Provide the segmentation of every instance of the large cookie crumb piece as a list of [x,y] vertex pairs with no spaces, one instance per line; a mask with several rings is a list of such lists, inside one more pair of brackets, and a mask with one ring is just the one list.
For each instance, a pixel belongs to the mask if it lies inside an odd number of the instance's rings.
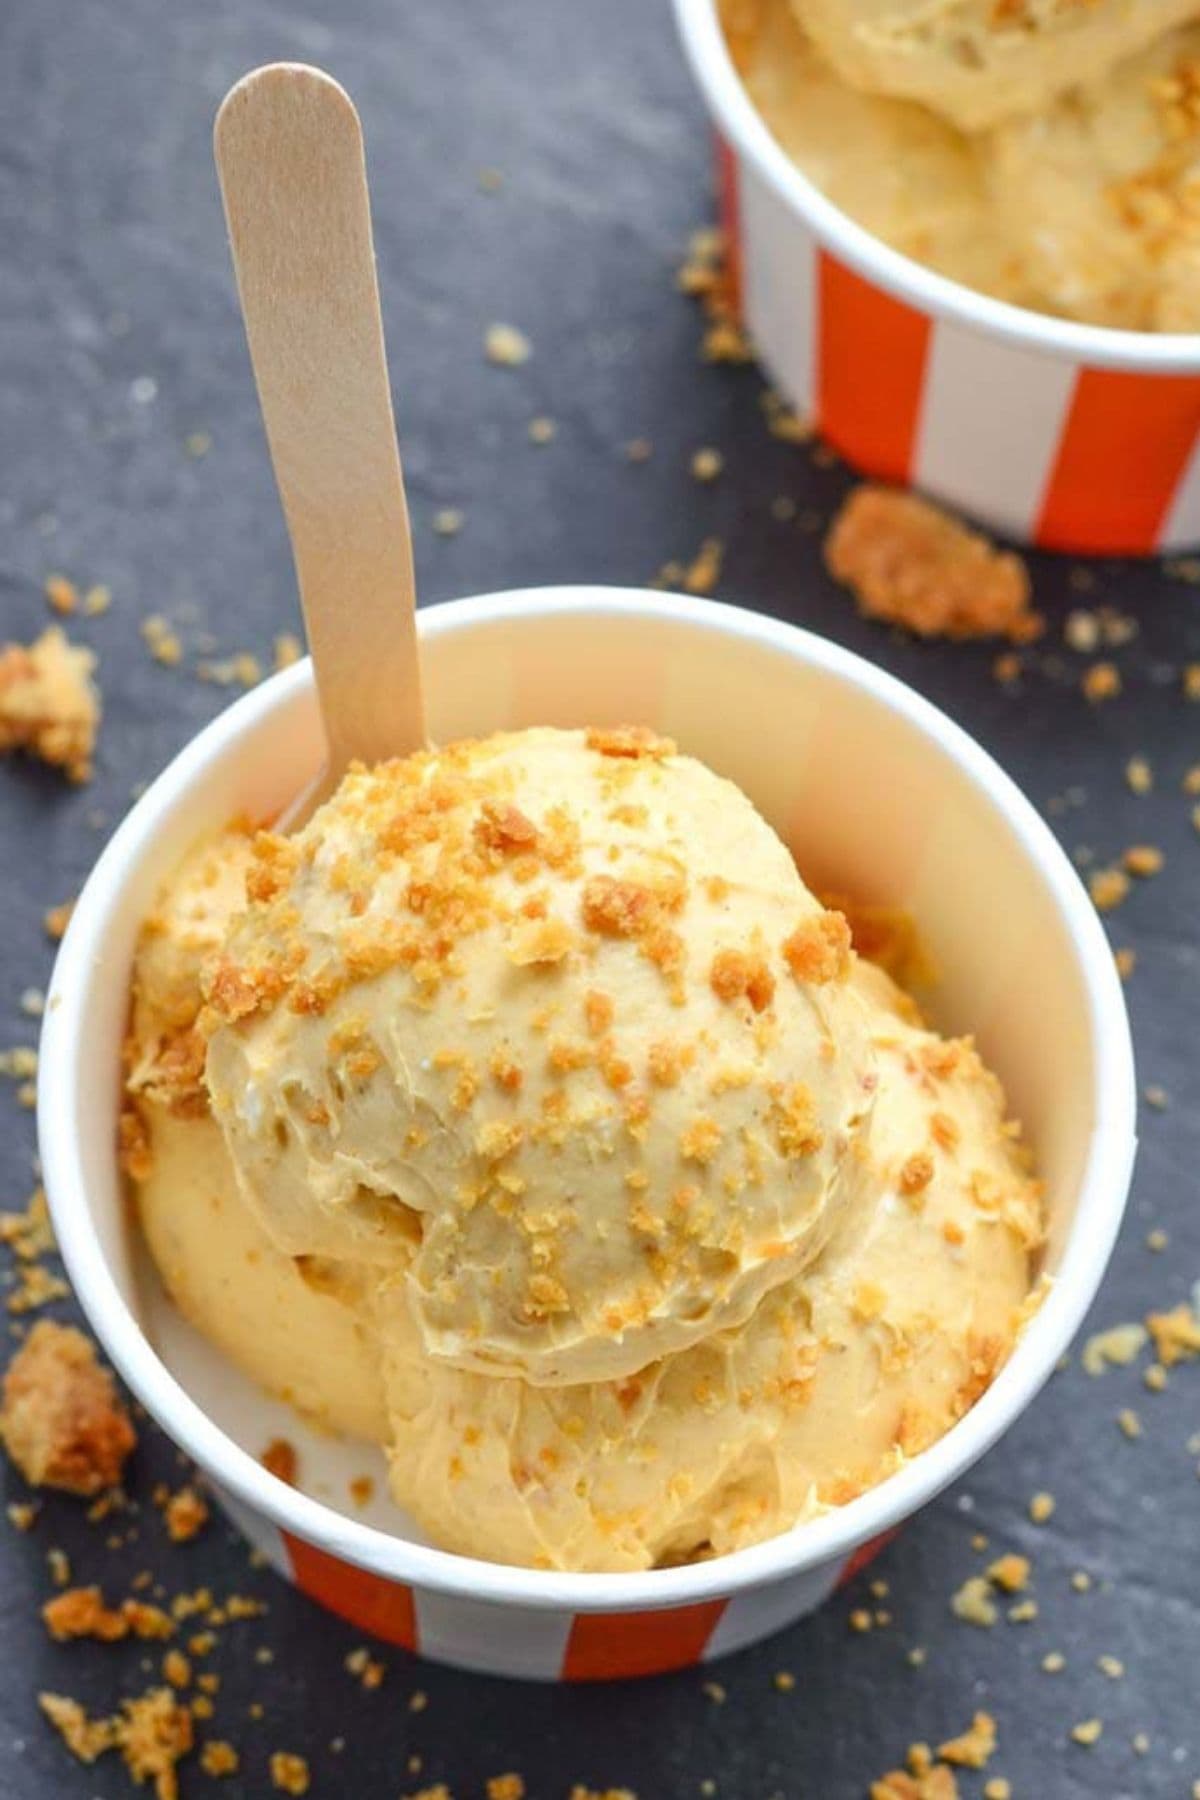
[[0,754],[23,748],[50,765],[62,768],[72,782],[85,782],[92,775],[92,760],[101,713],[100,696],[91,676],[96,660],[89,650],[71,644],[59,627],[50,627],[29,647],[13,643],[0,648]]
[[825,543],[826,563],[833,577],[851,588],[864,615],[902,626],[920,636],[957,639],[1003,637],[1026,644],[1040,634],[1043,620],[1031,610],[1028,568],[1016,553],[997,550],[987,539],[928,502],[908,493],[864,484],[851,491],[831,527]]
[[77,1329],[47,1320],[37,1323],[7,1369],[0,1412],[0,1435],[13,1461],[31,1485],[55,1487],[90,1497],[119,1482],[125,1461],[136,1444],[136,1432],[111,1374],[98,1363],[93,1343]]

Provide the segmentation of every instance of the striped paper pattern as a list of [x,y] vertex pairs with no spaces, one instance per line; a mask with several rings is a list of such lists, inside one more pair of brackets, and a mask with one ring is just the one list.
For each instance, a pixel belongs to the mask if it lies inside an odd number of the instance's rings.
[[1200,543],[1200,377],[1093,367],[924,312],[847,266],[819,242],[808,225],[753,167],[722,141],[717,159],[721,217],[731,244],[745,324],[764,362],[789,400],[856,469],[883,481],[913,485],[1011,537],[1046,548],[1092,554],[1150,554]]

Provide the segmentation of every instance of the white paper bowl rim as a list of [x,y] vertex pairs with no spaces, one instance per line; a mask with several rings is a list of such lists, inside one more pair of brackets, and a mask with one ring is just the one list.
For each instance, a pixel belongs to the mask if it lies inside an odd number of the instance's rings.
[[999,765],[946,715],[884,670],[806,630],[711,600],[601,587],[514,590],[448,602],[422,610],[419,629],[428,638],[498,622],[589,612],[690,625],[707,634],[755,641],[872,696],[935,744],[1002,814],[1066,923],[1087,994],[1095,1062],[1094,1135],[1062,1264],[1051,1291],[993,1385],[951,1431],[885,1482],[845,1505],[767,1541],[710,1561],[650,1572],[587,1574],[550,1572],[492,1563],[409,1542],[354,1520],[278,1481],[211,1421],[157,1356],[116,1283],[87,1204],[86,1150],[70,1126],[87,1057],[80,1054],[91,980],[127,880],[158,831],[216,754],[312,682],[308,660],[270,678],[226,709],[182,749],[133,807],[103,852],[81,893],[55,965],[40,1049],[38,1123],[45,1182],[64,1260],[80,1304],[114,1365],[153,1417],[215,1482],[280,1528],[388,1579],[451,1595],[538,1609],[609,1612],[685,1605],[757,1587],[843,1557],[910,1514],[964,1471],[1002,1434],[1046,1380],[1079,1326],[1105,1268],[1122,1216],[1135,1150],[1135,1081],[1128,1018],[1111,951],[1078,876],[1046,825]]
[[1092,325],[1053,317],[981,293],[932,270],[889,246],[841,210],[804,174],[775,140],[750,98],[730,56],[714,0],[673,0],[677,26],[689,65],[721,131],[781,197],[844,262],[888,292],[922,310],[1034,350],[1093,367],[1157,373],[1200,373],[1200,333],[1156,333]]

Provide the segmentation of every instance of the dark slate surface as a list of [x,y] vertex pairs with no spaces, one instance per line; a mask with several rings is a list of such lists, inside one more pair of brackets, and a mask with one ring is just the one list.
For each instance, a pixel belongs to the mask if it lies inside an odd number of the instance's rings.
[[[680,246],[708,209],[706,128],[662,6],[639,0],[439,0],[312,0],[304,9],[267,0],[123,0],[121,5],[9,0],[0,17],[0,620],[5,636],[30,637],[45,619],[40,583],[52,568],[113,588],[112,613],[77,629],[99,651],[107,714],[96,782],[82,792],[24,765],[0,770],[0,1031],[5,1045],[30,1039],[17,996],[50,970],[41,911],[74,891],[135,785],[154,773],[227,696],[148,659],[137,626],[153,610],[177,622],[189,651],[257,649],[297,622],[290,568],[233,298],[208,144],[212,112],[229,82],[255,62],[282,56],[323,61],[355,92],[367,129],[386,315],[424,599],[563,578],[637,584],[714,533],[728,545],[721,595],[814,626],[893,669],[968,725],[1048,812],[1067,845],[1108,857],[1133,840],[1161,843],[1168,868],[1113,917],[1114,938],[1140,954],[1130,993],[1143,1080],[1169,1091],[1169,1111],[1148,1113],[1130,1220],[1094,1319],[1105,1325],[1183,1297],[1200,1268],[1195,835],[1179,778],[1200,752],[1200,711],[1180,698],[1177,667],[1200,652],[1197,592],[1153,567],[1098,565],[1090,595],[1136,617],[1141,635],[1119,654],[1125,693],[1101,709],[1079,697],[1080,659],[1061,647],[1061,620],[1081,598],[1075,565],[1043,559],[1034,573],[1052,631],[1013,692],[994,683],[988,649],[917,646],[863,623],[821,572],[817,534],[770,516],[776,494],[827,516],[847,477],[764,433],[756,373],[698,367],[696,316],[671,285]],[[221,1525],[187,1550],[168,1550],[151,1508],[135,1543],[113,1552],[70,1502],[49,1502],[35,1533],[0,1537],[0,1795],[15,1800],[128,1792],[119,1764],[74,1765],[37,1716],[35,1690],[56,1687],[102,1708],[146,1681],[140,1649],[48,1645],[38,1619],[49,1544],[67,1547],[78,1579],[102,1578],[113,1592],[145,1565],[170,1583],[262,1593],[270,1616],[224,1635],[215,1725],[244,1751],[230,1795],[267,1793],[266,1754],[280,1745],[309,1755],[315,1793],[384,1800],[441,1779],[463,1800],[499,1771],[522,1770],[534,1800],[559,1800],[574,1782],[629,1785],[645,1800],[715,1791],[729,1800],[853,1800],[917,1738],[947,1735],[984,1704],[1000,1719],[999,1771],[1021,1800],[1186,1799],[1200,1774],[1198,1581],[1197,1370],[1178,1370],[1164,1395],[1145,1394],[1135,1369],[1092,1380],[1070,1367],[969,1480],[914,1522],[879,1565],[894,1623],[865,1637],[847,1630],[849,1600],[719,1669],[729,1700],[715,1705],[694,1673],[627,1688],[564,1692],[459,1677],[390,1652],[383,1689],[364,1694],[341,1665],[359,1637],[248,1565]],[[980,1562],[970,1538],[1035,1554],[1038,1621],[981,1632],[951,1619],[947,1596]],[[21,1203],[30,1182],[33,1124],[3,1085],[3,1204]],[[513,320],[533,338],[534,359],[517,372],[485,365],[480,337],[491,319]],[[172,1449],[147,1430],[134,1487],[176,1474]],[[700,443],[720,446],[727,471],[711,488],[691,481],[686,459]],[[1156,792],[1135,798],[1121,777],[1131,752],[1153,760]],[[1052,1524],[1034,1531],[1025,1506],[1039,1487],[1059,1500]],[[1106,1726],[1094,1750],[1068,1743],[1070,1725],[1095,1714]],[[549,448],[527,443],[527,419],[544,411],[560,428]],[[432,515],[450,505],[466,515],[460,536],[436,537]],[[1131,1444],[1114,1423],[1121,1406],[1139,1407],[1145,1436]],[[640,434],[654,439],[653,460],[631,467],[621,446]],[[1151,1225],[1170,1231],[1167,1255],[1144,1247]],[[480,192],[479,169],[503,170],[501,192]],[[1123,1681],[1097,1671],[1102,1652],[1124,1661]],[[1068,1668],[1050,1677],[1038,1665],[1056,1647]],[[184,1795],[208,1786],[191,1768]]]

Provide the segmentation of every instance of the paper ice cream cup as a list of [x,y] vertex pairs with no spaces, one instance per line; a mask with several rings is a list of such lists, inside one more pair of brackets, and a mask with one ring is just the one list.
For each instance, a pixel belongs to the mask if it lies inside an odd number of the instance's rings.
[[[974,1030],[1035,1144],[1050,1204],[1049,1293],[992,1387],[951,1431],[878,1488],[779,1537],[722,1558],[639,1574],[568,1574],[504,1566],[447,1553],[421,1540],[387,1499],[381,1455],[313,1432],[237,1372],[168,1305],[128,1220],[115,1152],[129,978],[136,936],[159,884],[195,840],[238,815],[273,816],[318,768],[323,746],[309,663],[272,677],[220,715],[164,770],[117,831],[81,894],[54,971],[42,1038],[38,1129],[53,1221],[77,1295],[108,1355],[153,1416],[208,1476],[233,1517],[287,1579],[359,1628],[442,1661],[493,1674],[565,1680],[639,1675],[709,1660],[764,1636],[819,1605],[903,1519],[971,1465],[1026,1406],[1061,1356],[1098,1286],[1123,1211],[1134,1150],[1134,1073],[1123,995],[1101,927],[1072,867],[1039,817],[993,761],[945,716],[878,668],[794,627],[698,599],[589,588],[508,593],[441,605],[419,615],[432,733],[437,742],[513,726],[649,723],[741,785],[793,849],[812,883],[912,909],[941,972],[935,1013],[946,1030]],[[303,1488],[285,1486],[257,1458],[278,1435],[298,1446]],[[362,1512],[348,1498],[348,1481],[375,1461],[376,1496]]]
[[914,486],[1014,538],[1042,547],[1094,554],[1147,554],[1200,543],[1200,335],[1135,332],[1075,324],[992,299],[933,272],[885,245],[830,202],[778,145],[754,106],[730,58],[714,0],[674,0],[686,54],[716,126],[720,204],[745,326],[768,372],[786,397],[854,467],[875,478]]

